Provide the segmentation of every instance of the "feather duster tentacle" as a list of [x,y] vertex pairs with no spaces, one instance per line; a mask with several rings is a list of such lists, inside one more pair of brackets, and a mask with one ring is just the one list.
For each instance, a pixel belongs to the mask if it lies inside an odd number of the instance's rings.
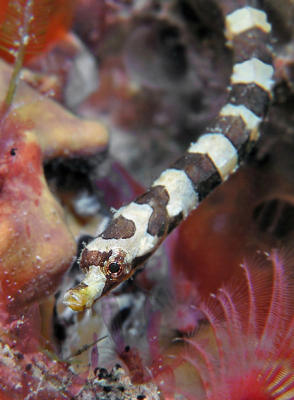
[[75,2],[74,0],[1,0],[0,7],[0,57],[9,62],[13,62],[14,66],[7,94],[4,103],[4,109],[8,109],[12,103],[21,69],[24,63],[32,57],[37,55],[44,50],[51,44],[62,37],[69,28],[71,24]]
[[294,277],[290,263],[275,250],[268,259],[272,263],[261,266],[251,266],[245,262],[243,266],[244,272],[244,278],[238,290],[230,288],[222,288],[214,297],[215,303],[201,305],[200,309],[206,317],[209,324],[213,339],[202,343],[196,337],[185,340],[188,345],[189,353],[184,357],[196,370],[203,385],[203,395],[196,399],[219,400],[282,400],[294,398],[294,318],[293,314],[294,300]]
[[20,73],[23,63],[25,52],[30,39],[29,32],[29,27],[31,22],[33,18],[32,12],[33,0],[27,0],[23,8],[17,2],[13,4],[9,3],[9,5],[12,9],[12,18],[11,16],[12,21],[6,19],[3,29],[5,33],[5,27],[8,24],[9,29],[4,36],[4,41],[9,45],[10,37],[9,32],[14,25],[18,26],[18,30],[17,39],[14,40],[14,45],[18,46],[16,51],[14,48],[10,48],[10,53],[14,55],[15,59],[14,66],[7,93],[4,102],[4,106],[7,110],[12,103]]

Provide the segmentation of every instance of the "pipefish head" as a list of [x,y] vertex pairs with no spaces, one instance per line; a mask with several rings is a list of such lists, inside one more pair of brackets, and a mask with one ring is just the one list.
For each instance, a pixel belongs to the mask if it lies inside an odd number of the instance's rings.
[[82,251],[80,259],[80,267],[85,274],[85,277],[81,283],[75,287],[67,291],[64,297],[64,304],[76,311],[81,311],[92,306],[93,303],[101,297],[105,295],[111,290],[122,282],[129,278],[132,273],[132,266],[130,262],[128,262],[129,257],[126,250],[118,247],[102,250],[95,250],[88,246]]

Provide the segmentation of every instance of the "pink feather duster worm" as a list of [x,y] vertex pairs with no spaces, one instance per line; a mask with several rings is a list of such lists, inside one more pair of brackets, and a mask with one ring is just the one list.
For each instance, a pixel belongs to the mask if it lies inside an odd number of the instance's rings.
[[279,255],[277,251],[273,251],[264,265],[250,267],[246,264],[242,266],[244,270],[244,280],[241,284],[221,289],[211,299],[208,304],[202,304],[200,308],[209,323],[209,330],[204,340],[199,339],[201,331],[194,338],[186,339],[188,350],[184,357],[196,370],[200,380],[202,388],[187,395],[188,399],[229,400],[279,400],[294,399],[294,263],[287,260]]

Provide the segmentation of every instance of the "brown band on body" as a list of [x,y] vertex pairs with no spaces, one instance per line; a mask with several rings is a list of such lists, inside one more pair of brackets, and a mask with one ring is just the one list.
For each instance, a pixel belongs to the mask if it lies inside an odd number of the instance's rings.
[[229,102],[235,105],[243,105],[251,111],[257,116],[261,117],[265,114],[269,100],[269,92],[265,90],[253,82],[249,84],[236,84],[232,85]]
[[183,214],[181,211],[179,214],[173,217],[170,221],[168,229],[168,234],[180,224],[184,218],[183,219]]
[[102,266],[106,260],[108,260],[112,253],[112,251],[106,252],[101,252],[97,250],[89,250],[86,248],[82,251],[80,261],[80,267],[85,274],[89,269],[89,267],[93,265],[98,266]]
[[268,45],[268,40],[269,34],[263,31],[259,28],[255,27],[239,34],[233,38],[234,58],[234,63],[241,63],[255,57],[261,61],[267,64],[272,64],[272,53]]
[[176,169],[183,170],[189,178],[200,201],[205,197],[218,185],[222,182],[221,178],[216,168],[210,159],[207,154],[194,153],[185,153],[185,155],[175,162],[172,167]]
[[217,133],[222,132],[225,137],[229,139],[238,152],[238,158],[243,159],[247,151],[250,134],[250,132],[247,127],[241,116],[220,116],[211,127],[209,125],[204,132],[209,133],[213,133],[213,132]]
[[166,206],[169,200],[169,196],[164,186],[159,185],[153,187],[145,193],[136,199],[136,204],[147,204],[151,206],[153,210],[148,223],[148,227],[147,232],[153,236],[161,237],[165,234],[169,223],[167,211]]
[[131,237],[135,234],[136,228],[135,224],[133,221],[126,218],[121,215],[120,216],[112,220],[105,230],[101,235],[102,239],[126,239]]

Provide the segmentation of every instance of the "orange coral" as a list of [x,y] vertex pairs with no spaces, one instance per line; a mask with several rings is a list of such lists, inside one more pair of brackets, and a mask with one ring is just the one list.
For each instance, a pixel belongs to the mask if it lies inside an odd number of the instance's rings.
[[[24,83],[20,82],[15,94],[13,105],[1,119],[1,146],[0,183],[1,187],[0,198],[0,229],[1,233],[0,246],[1,270],[0,277],[2,285],[1,300],[3,305],[23,304],[48,295],[56,288],[62,275],[71,262],[76,250],[75,242],[64,220],[63,211],[48,189],[43,172],[43,161],[61,156],[69,157],[93,155],[106,148],[108,136],[105,128],[97,122],[79,119],[48,98],[42,96]],[[12,68],[2,61],[0,65],[0,102],[3,102],[7,91]]]
[[0,149],[2,162],[0,174],[1,186],[0,206],[1,234],[1,244],[0,248],[1,268],[0,277],[2,288],[0,300],[2,304],[18,305],[26,303],[49,294],[55,289],[62,275],[70,263],[75,253],[75,243],[70,233],[64,223],[62,210],[49,191],[43,175],[41,150],[34,136],[30,130],[32,123],[25,124],[21,123],[11,115],[1,122],[1,138]]
[[[54,101],[42,95],[28,86],[25,82],[20,81],[14,97],[13,106],[13,111],[17,116],[18,120],[27,123],[26,121],[33,121],[31,129],[37,139],[42,151],[42,158],[47,160],[61,156],[71,157],[78,156],[87,156],[96,154],[106,149],[108,142],[108,134],[106,128],[102,124],[97,121],[79,118],[71,113]],[[3,102],[8,89],[9,81],[13,69],[7,64],[0,60],[0,104]]]
[[[69,267],[76,252],[76,243],[65,221],[62,208],[48,189],[43,170],[43,160],[60,156],[71,157],[97,154],[107,143],[107,133],[104,127],[97,122],[83,121],[69,113],[56,103],[33,90],[21,81],[15,93],[13,105],[0,114],[0,298],[0,398],[24,399],[26,395],[36,399],[44,398],[49,399],[72,398],[84,381],[72,375],[65,364],[53,360],[39,350],[45,346],[52,348],[52,343],[46,343],[41,334],[41,319],[38,301],[44,300],[55,291],[65,271]],[[3,103],[11,72],[11,67],[0,61],[0,102]],[[72,389],[73,382],[77,382],[77,387]],[[40,115],[45,117],[42,124]],[[50,332],[45,333],[50,338]]]

